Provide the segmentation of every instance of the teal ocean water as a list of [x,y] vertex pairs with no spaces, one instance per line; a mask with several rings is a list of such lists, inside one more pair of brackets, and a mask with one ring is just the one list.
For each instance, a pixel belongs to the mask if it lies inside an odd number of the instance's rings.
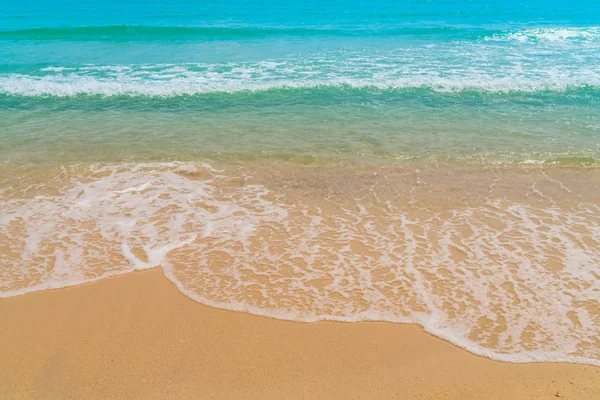
[[596,163],[600,152],[598,111],[600,98],[600,8],[593,0],[570,4],[564,1],[488,2],[451,1],[270,3],[229,1],[216,3],[183,1],[171,2],[149,1],[64,2],[36,1],[34,5],[6,1],[0,20],[0,98],[1,158],[49,161],[145,159],[160,160],[202,159],[206,157],[295,159],[305,162],[336,159],[432,159],[477,162],[567,161]]
[[373,320],[420,324],[425,330],[477,354],[509,362],[562,361],[600,365],[600,5],[597,1],[534,0],[512,1],[278,1],[36,0],[29,2],[4,0],[0,12],[0,298],[78,284],[140,269],[159,268],[187,297],[212,306],[300,322]]

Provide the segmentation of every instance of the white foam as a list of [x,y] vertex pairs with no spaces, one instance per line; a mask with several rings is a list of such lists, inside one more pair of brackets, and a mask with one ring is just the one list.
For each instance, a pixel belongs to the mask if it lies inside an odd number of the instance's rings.
[[64,67],[60,67],[48,66],[50,67],[41,68],[40,71],[45,72],[62,72],[68,70],[73,70],[73,68]]
[[364,52],[347,50],[329,53],[309,54],[302,58],[286,58],[255,62],[243,62],[131,65],[92,65],[64,68],[57,65],[27,74],[15,73],[0,73],[0,94],[27,96],[52,96],[65,97],[81,95],[170,97],[211,93],[230,93],[244,91],[262,91],[276,89],[296,89],[328,87],[371,88],[376,90],[425,88],[440,92],[480,91],[493,93],[530,92],[549,90],[561,91],[586,87],[600,89],[600,47],[546,47],[536,44],[526,47],[483,42],[458,47],[454,44],[442,44],[434,49],[424,48],[403,48],[388,52]]
[[600,27],[592,26],[594,27],[576,27],[568,28],[564,27],[546,28],[536,28],[519,30],[504,34],[495,35],[485,39],[500,41],[509,40],[513,40],[521,42],[536,41],[559,42],[593,42],[600,41]]
[[254,92],[281,89],[347,88],[384,90],[413,89],[428,89],[439,92],[480,91],[494,93],[550,91],[562,91],[586,87],[600,88],[600,73],[593,71],[584,71],[580,74],[574,75],[546,71],[548,76],[532,78],[524,76],[489,77],[485,75],[475,76],[450,76],[446,77],[434,76],[389,77],[383,80],[336,77],[327,80],[315,79],[298,80],[290,79],[268,81],[235,79],[222,79],[210,80],[200,76],[188,78],[170,77],[166,80],[111,79],[73,75],[67,76],[52,76],[38,77],[16,74],[0,76],[0,93],[32,97],[45,96],[70,97],[79,95],[122,96],[141,96],[162,98],[213,93],[231,93],[247,91]]
[[361,199],[323,199],[317,205],[300,202],[259,185],[244,183],[243,173],[231,176],[205,165],[188,163],[159,163],[95,167],[72,179],[55,195],[10,198],[7,191],[0,196],[0,235],[7,240],[9,252],[0,255],[0,297],[77,284],[139,269],[161,267],[166,275],[186,296],[208,305],[282,319],[306,322],[328,320],[352,322],[372,320],[420,324],[429,332],[482,356],[513,362],[560,361],[600,365],[600,350],[596,343],[600,320],[593,310],[600,302],[598,267],[600,263],[600,209],[581,205],[560,208],[547,190],[548,185],[568,194],[567,189],[543,174],[530,192],[542,202],[528,204],[492,195],[499,178],[490,185],[489,199],[479,205],[435,209],[418,203],[411,192],[411,201],[402,206],[377,194],[377,187]]

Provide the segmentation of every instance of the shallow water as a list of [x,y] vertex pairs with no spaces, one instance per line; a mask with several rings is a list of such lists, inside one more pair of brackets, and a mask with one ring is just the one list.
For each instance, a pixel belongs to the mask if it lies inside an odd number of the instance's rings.
[[194,163],[123,163],[115,165],[80,165],[42,170],[29,169],[3,183],[1,231],[4,239],[0,290],[3,296],[72,285],[138,269],[158,267],[188,296],[205,304],[279,318],[303,321],[332,320],[348,321],[375,320],[419,323],[432,333],[480,354],[508,361],[571,361],[598,364],[600,349],[597,336],[600,325],[598,271],[600,256],[600,170],[596,168],[488,167],[406,168],[318,166],[212,166]]
[[15,2],[6,3],[0,23],[0,297],[77,284],[139,269],[158,267],[189,297],[213,306],[305,322],[327,319],[344,321],[377,320],[418,323],[432,333],[476,353],[504,361],[568,361],[600,365],[600,167],[600,48],[599,7],[593,2],[541,2],[531,1],[485,5],[467,2],[412,2],[288,4],[165,2],[38,2],[31,8]]

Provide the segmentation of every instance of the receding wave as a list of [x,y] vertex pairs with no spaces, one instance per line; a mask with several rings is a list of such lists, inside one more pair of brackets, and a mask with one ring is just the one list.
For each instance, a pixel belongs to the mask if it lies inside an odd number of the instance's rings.
[[3,174],[0,195],[0,232],[4,249],[0,256],[0,298],[38,290],[68,286],[134,270],[158,267],[190,298],[212,306],[295,321],[337,320],[342,321],[377,320],[421,324],[426,330],[478,354],[511,362],[564,361],[600,365],[600,285],[600,216],[597,168],[583,172],[569,169],[491,170],[473,169],[445,170],[436,168],[420,170],[296,169],[219,169],[200,163],[156,163],[103,166],[76,165],[27,174],[29,178],[10,180],[15,171]]

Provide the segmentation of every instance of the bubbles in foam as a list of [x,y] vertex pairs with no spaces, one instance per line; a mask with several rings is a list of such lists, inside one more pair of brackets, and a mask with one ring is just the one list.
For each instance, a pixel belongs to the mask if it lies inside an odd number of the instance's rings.
[[[550,91],[561,91],[580,88],[600,87],[600,75],[587,71],[581,76],[569,76],[557,71],[557,75],[540,78],[531,78],[520,76],[510,76],[495,78],[483,76],[451,76],[445,77],[433,76],[394,77],[392,72],[390,77],[382,80],[375,78],[364,79],[348,77],[335,77],[331,79],[308,79],[304,80],[284,79],[269,79],[247,82],[240,78],[208,80],[201,76],[186,78],[155,74],[151,80],[144,80],[124,78],[114,79],[106,79],[84,76],[71,75],[67,77],[36,77],[14,74],[0,78],[0,93],[33,97],[45,96],[69,97],[78,95],[123,96],[142,96],[162,98],[213,93],[231,93],[247,91],[252,92],[274,90],[286,90],[324,88],[341,88],[387,90],[420,89],[428,89],[439,92],[479,91],[493,93]],[[156,80],[165,78],[170,80],[164,81]],[[554,75],[550,70],[544,72]]]
[[[56,196],[40,194],[26,200],[16,198],[3,200],[1,226],[7,249],[2,258],[3,266],[0,286],[5,296],[84,282],[115,274],[158,266],[169,251],[190,242],[196,235],[194,231],[186,232],[182,227],[185,223],[184,206],[191,201],[213,200],[211,181],[196,181],[180,176],[186,173],[194,173],[197,167],[166,164],[154,170],[143,166],[130,168],[124,167],[107,167],[85,171],[84,175],[76,175],[62,187]],[[200,209],[194,219],[205,221]],[[160,213],[166,207],[175,213]],[[221,213],[208,214],[219,220]],[[35,190],[41,185],[37,184],[28,189]]]
[[470,43],[439,43],[428,46],[403,47],[385,50],[359,50],[347,49],[306,54],[302,57],[292,56],[253,62],[117,65],[51,66],[26,73],[0,73],[0,94],[27,96],[50,96],[67,97],[81,95],[170,97],[211,93],[226,93],[246,91],[285,90],[332,87],[365,88],[380,90],[402,90],[423,88],[441,92],[480,91],[490,93],[551,91],[600,87],[600,79],[598,41],[590,41],[585,45],[571,41],[562,41],[560,47],[547,40],[542,43],[529,41],[529,37],[595,37],[599,32],[592,30],[564,29],[560,30],[522,31],[496,36]]
[[600,325],[600,213],[592,198],[542,169],[519,175],[504,171],[485,174],[431,171],[379,171],[377,175],[341,170],[318,176],[285,173],[252,178],[251,171],[216,170],[206,165],[173,163],[71,168],[46,185],[60,188],[53,194],[38,185],[6,189],[1,198],[0,234],[5,244],[0,261],[0,292],[4,296],[89,281],[108,275],[159,266],[184,294],[207,305],[296,321],[336,320],[341,321],[376,320],[419,323],[428,331],[479,354],[507,361],[571,361],[600,365],[600,346],[597,335]]
[[520,42],[535,41],[562,42],[589,42],[600,41],[600,27],[579,27],[575,28],[559,27],[554,28],[540,28],[524,29],[497,35],[487,38],[487,40],[495,40],[499,41],[506,40],[515,40]]

